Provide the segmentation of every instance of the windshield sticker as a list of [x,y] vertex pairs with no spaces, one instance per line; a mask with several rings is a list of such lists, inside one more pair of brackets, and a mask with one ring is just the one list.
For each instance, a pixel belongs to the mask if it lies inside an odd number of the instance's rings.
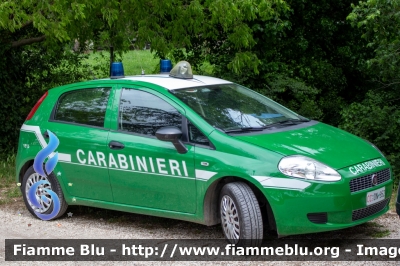
[[349,167],[349,171],[354,175],[355,175],[366,172],[375,168],[386,165],[384,164],[386,163],[382,160],[380,159],[377,159],[373,160],[359,164]]

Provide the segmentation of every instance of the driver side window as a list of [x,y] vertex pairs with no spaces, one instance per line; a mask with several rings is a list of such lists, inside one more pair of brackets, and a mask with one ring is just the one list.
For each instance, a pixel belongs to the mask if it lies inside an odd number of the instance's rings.
[[126,131],[142,135],[155,136],[155,132],[160,128],[168,126],[173,126],[181,128],[182,120],[181,114],[171,105],[160,98],[150,93],[138,90],[123,88],[121,96],[119,109],[118,130]]

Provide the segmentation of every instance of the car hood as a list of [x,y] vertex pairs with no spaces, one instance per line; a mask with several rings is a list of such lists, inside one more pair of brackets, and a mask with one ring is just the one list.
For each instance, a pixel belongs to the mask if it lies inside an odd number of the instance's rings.
[[288,127],[286,131],[270,133],[266,130],[261,133],[241,135],[230,135],[241,140],[282,154],[286,156],[293,155],[303,155],[319,161],[333,168],[338,169],[376,158],[381,157],[380,153],[368,143],[362,139],[340,129],[322,123],[318,123],[313,125],[292,130]]

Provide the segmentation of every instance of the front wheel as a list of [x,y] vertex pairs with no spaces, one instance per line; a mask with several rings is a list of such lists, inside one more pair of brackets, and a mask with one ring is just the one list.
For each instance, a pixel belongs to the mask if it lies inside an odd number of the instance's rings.
[[263,224],[261,212],[258,202],[253,192],[249,186],[242,182],[227,183],[222,189],[220,195],[220,206],[221,224],[225,237],[230,243],[245,247],[248,246],[260,246],[263,238]]

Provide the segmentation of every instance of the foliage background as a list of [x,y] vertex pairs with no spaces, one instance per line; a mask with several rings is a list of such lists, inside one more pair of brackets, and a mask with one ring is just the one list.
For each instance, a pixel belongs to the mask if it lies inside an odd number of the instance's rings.
[[373,51],[373,55],[368,55],[363,63],[368,80],[371,85],[364,89],[365,93],[363,97],[353,102],[341,110],[342,119],[339,124],[343,129],[347,130],[370,141],[378,146],[384,153],[391,163],[398,176],[400,169],[400,136],[399,132],[400,126],[400,17],[400,0],[369,0],[352,6],[352,13],[347,18],[351,23],[354,28],[360,29],[362,33],[361,38],[366,42],[366,46]]
[[87,69],[82,66],[82,56],[79,54],[75,54],[61,45],[48,49],[47,47],[36,44],[26,47],[12,48],[8,46],[0,46],[0,88],[1,94],[0,123],[2,126],[0,128],[0,154],[7,155],[9,151],[16,151],[17,143],[19,135],[19,130],[26,117],[33,106],[46,90],[55,86],[85,79],[89,76]]
[[[323,0],[319,1],[303,0],[151,0],[103,0],[57,1],[52,2],[16,0],[0,2],[0,87],[2,101],[0,111],[0,154],[5,155],[16,149],[20,127],[28,113],[40,96],[48,89],[58,85],[104,76],[108,71],[107,57],[95,55],[98,59],[87,62],[87,50],[114,47],[117,60],[123,60],[125,52],[132,46],[138,48],[150,43],[156,58],[169,58],[176,62],[180,60],[189,60],[197,73],[213,75],[243,84],[269,97],[307,117],[340,127],[374,143],[384,152],[398,174],[400,167],[400,105],[400,0],[365,0],[355,5],[351,0]],[[75,41],[79,41],[80,47],[74,50]]]

